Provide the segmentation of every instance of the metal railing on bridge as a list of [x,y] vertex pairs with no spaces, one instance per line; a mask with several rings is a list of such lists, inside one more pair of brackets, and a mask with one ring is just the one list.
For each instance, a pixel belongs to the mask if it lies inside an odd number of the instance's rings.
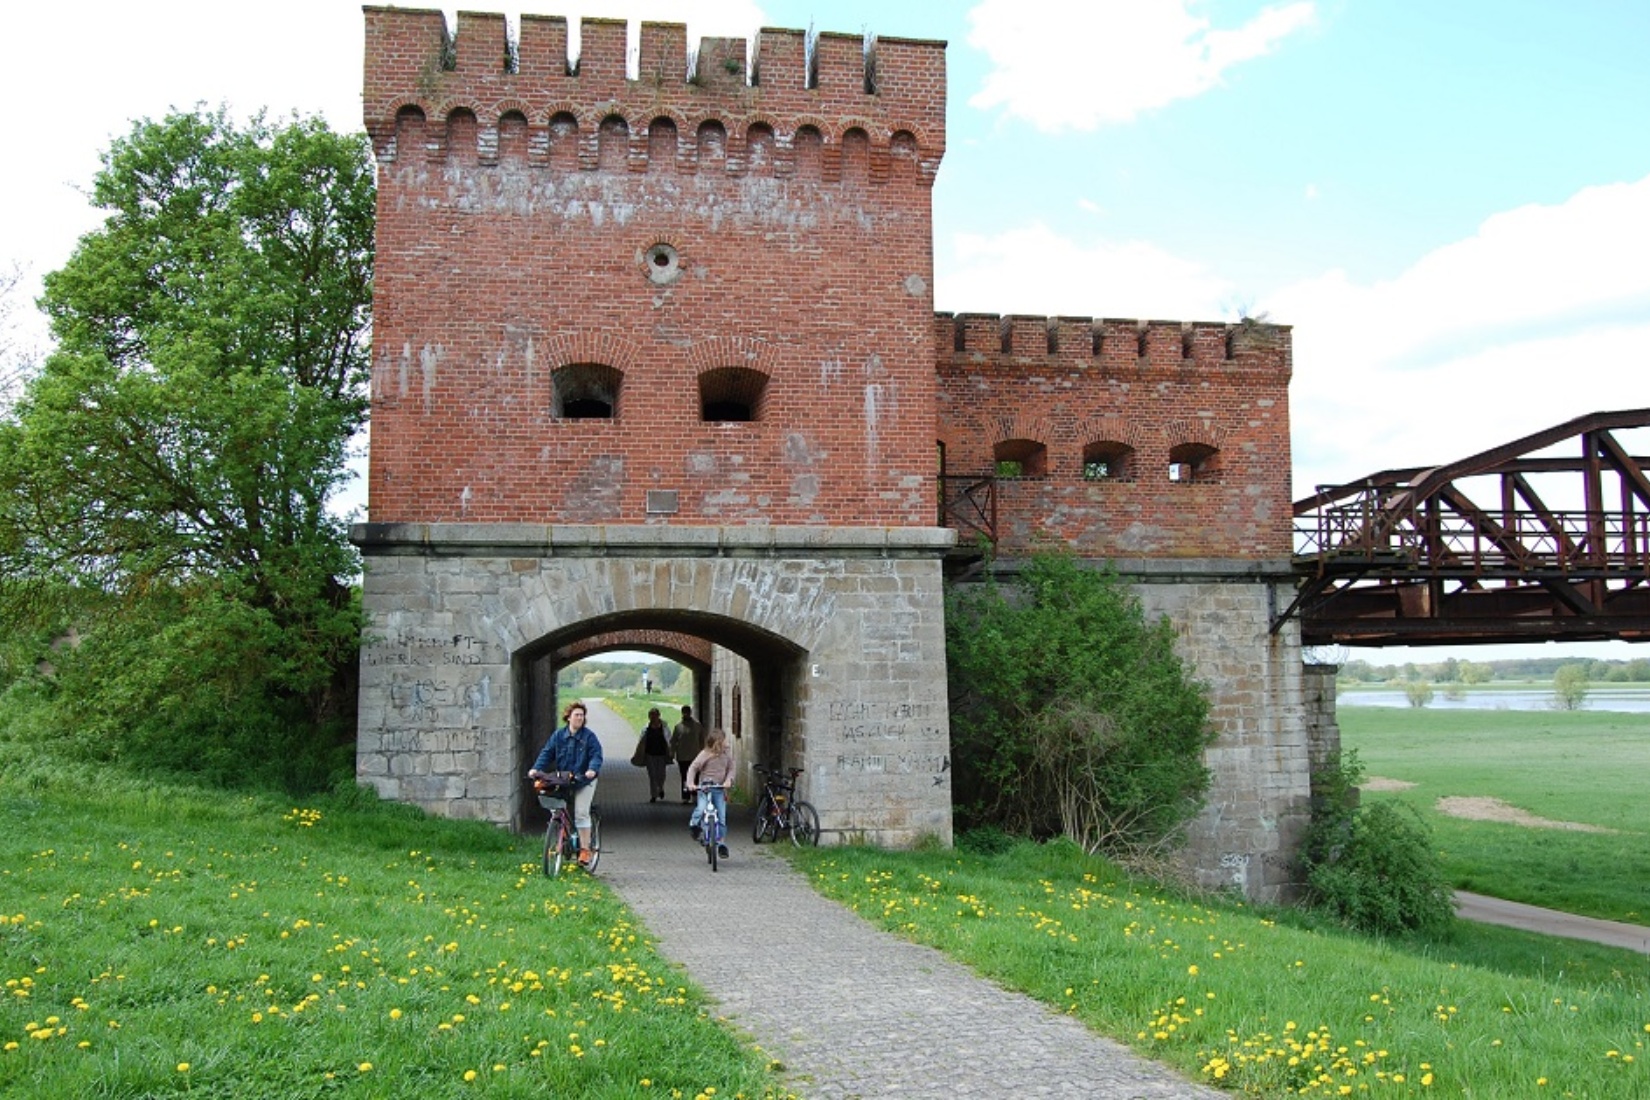
[[[1303,579],[1295,601],[1273,622],[1273,632],[1298,615],[1305,643],[1412,644],[1619,637],[1650,640],[1650,462],[1631,454],[1615,433],[1650,426],[1650,409],[1591,414],[1446,466],[1385,471],[1346,485],[1326,487],[1295,505],[1296,566]],[[1572,441],[1579,445],[1572,455],[1545,453]]]

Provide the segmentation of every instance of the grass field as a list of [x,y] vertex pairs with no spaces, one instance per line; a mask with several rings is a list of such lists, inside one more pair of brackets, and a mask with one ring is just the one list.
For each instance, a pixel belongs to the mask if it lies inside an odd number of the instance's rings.
[[[572,872],[553,882],[537,874],[537,843],[480,824],[439,820],[356,793],[292,806],[269,797],[142,781],[114,784],[14,743],[0,734],[0,1094],[36,1097],[578,1096],[722,1100],[785,1095],[775,1063],[716,1019],[702,991],[654,950],[647,932],[597,878]],[[1058,843],[987,856],[960,851],[891,852],[857,848],[790,851],[818,887],[894,933],[936,946],[986,974],[1200,1079],[1245,1096],[1542,1097],[1639,1100],[1650,1095],[1650,959],[1634,953],[1475,925],[1441,942],[1378,943],[1324,926],[1305,914],[1259,910],[1222,898],[1181,898]],[[1432,784],[1420,802],[1445,792],[1494,795],[1551,818],[1636,826],[1634,785],[1643,771],[1644,734],[1627,716],[1404,711],[1343,713],[1349,743],[1366,747],[1372,773]],[[1589,869],[1603,898],[1631,897],[1647,881],[1640,864],[1615,860]],[[1549,863],[1586,858],[1573,833],[1527,830]],[[1479,846],[1462,848],[1497,875],[1509,873]]]
[[[1457,887],[1577,913],[1650,925],[1650,716],[1599,712],[1449,710],[1342,707],[1339,714],[1344,748],[1356,750],[1368,774],[1416,784],[1400,793],[1366,793],[1365,798],[1393,798],[1414,806],[1427,821]],[[1591,832],[1462,819],[1437,812],[1438,799],[1451,796],[1494,798],[1549,821],[1581,824],[1608,831]]]
[[1385,944],[1309,924],[1295,914],[1255,912],[1239,904],[1190,901],[1125,879],[1115,868],[1061,844],[1017,847],[996,857],[944,851],[900,853],[861,848],[804,850],[796,856],[819,888],[891,932],[937,947],[1006,987],[1018,989],[1197,1078],[1247,1096],[1538,1097],[1638,1100],[1650,1095],[1646,1047],[1650,1042],[1650,960],[1630,953],[1490,928],[1467,928],[1456,942]]
[[289,806],[267,797],[141,783],[80,786],[39,771],[0,782],[0,1095],[39,1098],[204,1096],[222,1098],[538,1096],[724,1098],[782,1095],[764,1057],[709,1015],[701,990],[653,951],[646,934],[598,879],[571,870],[553,882],[539,874],[537,843],[486,825],[428,819],[410,808],[358,797]]

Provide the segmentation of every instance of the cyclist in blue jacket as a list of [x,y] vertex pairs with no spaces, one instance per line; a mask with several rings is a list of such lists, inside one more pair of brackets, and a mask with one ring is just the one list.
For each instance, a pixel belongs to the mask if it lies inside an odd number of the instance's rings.
[[574,823],[578,834],[580,849],[578,858],[581,865],[588,865],[592,855],[590,847],[591,811],[597,780],[603,765],[602,745],[594,732],[586,727],[587,709],[583,702],[573,701],[564,712],[564,725],[551,735],[528,773],[530,779],[546,778],[548,772],[566,772],[572,774],[572,800]]

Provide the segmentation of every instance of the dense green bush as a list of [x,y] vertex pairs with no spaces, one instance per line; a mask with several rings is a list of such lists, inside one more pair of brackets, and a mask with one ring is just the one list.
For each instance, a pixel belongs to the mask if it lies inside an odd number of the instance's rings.
[[1014,583],[961,586],[950,593],[947,622],[955,791],[962,828],[988,825],[1032,838],[1065,835],[1091,853],[1099,849],[1126,859],[1174,841],[1199,807],[1209,779],[1202,755],[1210,739],[1207,699],[1175,654],[1173,628],[1165,619],[1149,625],[1136,598],[1109,572],[1086,567],[1066,555],[1035,556]]
[[1314,775],[1314,813],[1300,852],[1308,905],[1355,929],[1377,935],[1427,934],[1434,936],[1446,935],[1454,921],[1453,891],[1431,842],[1430,831],[1411,807],[1390,801],[1361,805],[1357,784],[1363,775],[1355,751]]

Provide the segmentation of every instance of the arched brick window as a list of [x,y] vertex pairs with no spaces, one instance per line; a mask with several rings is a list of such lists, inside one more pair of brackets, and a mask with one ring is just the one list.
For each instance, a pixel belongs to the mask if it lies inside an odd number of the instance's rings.
[[501,162],[526,162],[528,155],[528,124],[525,115],[519,111],[511,110],[501,116],[499,122],[498,157]]
[[1201,483],[1217,480],[1218,468],[1218,450],[1211,445],[1199,443],[1183,443],[1170,449],[1169,480],[1176,483]]
[[1083,476],[1085,480],[1100,481],[1133,481],[1135,474],[1135,451],[1130,445],[1117,441],[1103,440],[1089,443],[1083,450]]
[[563,366],[552,373],[552,416],[557,419],[618,419],[622,373],[612,366],[585,363]]
[[602,169],[615,171],[627,169],[629,156],[629,124],[622,116],[615,114],[602,119],[598,132],[598,155],[599,165]]
[[678,149],[678,132],[675,122],[671,118],[661,116],[653,120],[648,126],[648,171],[653,172],[669,172],[674,170]]
[[1038,441],[1023,439],[1012,439],[997,443],[993,449],[993,459],[995,472],[998,477],[1042,477],[1047,475],[1047,447]]
[[747,368],[730,367],[707,370],[699,376],[701,420],[708,422],[746,422],[761,419],[768,378],[761,372]]
[[724,166],[726,156],[726,132],[722,124],[715,120],[707,120],[700,125],[697,134],[697,150],[698,160],[701,167]]

